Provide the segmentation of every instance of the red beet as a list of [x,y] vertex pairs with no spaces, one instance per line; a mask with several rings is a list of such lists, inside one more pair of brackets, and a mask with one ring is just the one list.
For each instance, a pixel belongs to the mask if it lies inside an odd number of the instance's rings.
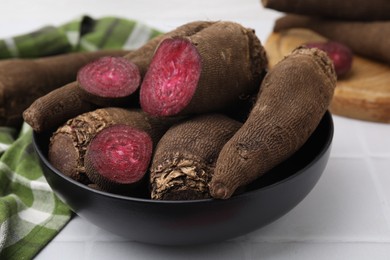
[[304,45],[310,48],[317,48],[322,50],[326,52],[333,62],[337,76],[340,77],[346,75],[350,71],[352,64],[353,58],[353,54],[351,50],[346,46],[340,43],[333,41],[328,41],[326,42],[311,42]]
[[85,167],[87,176],[103,190],[116,193],[123,193],[130,190],[132,186],[140,181],[144,176],[148,168],[151,159],[153,146],[151,137],[145,132],[129,126],[120,124],[114,125],[104,129],[93,138],[87,149],[85,156]]
[[136,91],[140,84],[141,78],[138,67],[128,59],[121,57],[103,57],[88,64],[79,70],[77,80],[80,88],[84,90],[86,95],[88,95],[88,100],[92,100],[93,103],[101,104],[101,100],[123,99],[129,96]]
[[173,37],[164,39],[158,46],[143,80],[140,90],[140,103],[143,110],[149,114],[159,117],[180,115],[201,114],[224,110],[239,102],[243,97],[247,97],[257,92],[267,64],[265,52],[259,40],[252,29],[245,28],[236,23],[228,22],[218,22],[188,37]]
[[195,92],[201,72],[201,59],[195,47],[188,41],[180,39],[166,39],[159,47],[154,57],[154,61],[151,66],[143,83],[141,91],[142,95],[141,104],[142,108],[148,113],[154,115],[165,116],[174,115],[178,113],[189,104]]

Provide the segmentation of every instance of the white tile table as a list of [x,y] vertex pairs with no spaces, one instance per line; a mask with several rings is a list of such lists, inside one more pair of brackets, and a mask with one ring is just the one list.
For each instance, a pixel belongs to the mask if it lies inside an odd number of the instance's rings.
[[[74,218],[35,258],[39,260],[54,259],[182,259],[307,259],[390,259],[390,179],[390,124],[373,123],[334,116],[335,132],[331,156],[327,167],[316,187],[299,205],[283,217],[263,228],[241,237],[232,240],[205,246],[179,247],[162,247],[133,242],[109,233],[78,217]],[[274,21],[281,14],[270,10],[264,10],[258,0],[196,0],[192,1],[168,0],[161,1],[143,0],[117,0],[113,1],[93,0],[11,0],[2,0],[0,4],[0,37],[6,37],[26,32],[47,24],[60,24],[83,14],[88,14],[94,17],[112,15],[141,20],[148,24],[164,30],[169,30],[183,23],[194,20],[232,20],[255,29],[258,36],[264,42],[271,31]]]

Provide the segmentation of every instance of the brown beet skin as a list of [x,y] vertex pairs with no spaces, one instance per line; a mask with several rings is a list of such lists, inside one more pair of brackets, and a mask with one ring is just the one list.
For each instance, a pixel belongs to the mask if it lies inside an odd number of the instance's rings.
[[264,7],[273,9],[281,12],[298,14],[316,17],[324,17],[335,20],[349,20],[364,21],[366,22],[376,20],[390,20],[390,2],[387,0],[370,0],[372,1],[362,0],[345,1],[335,0],[324,0],[320,1],[316,0],[261,0]]
[[[83,113],[96,109],[96,105],[92,103],[80,88],[73,88],[77,85],[77,81],[69,84],[73,87],[62,87],[57,91],[53,91],[39,98],[26,109],[23,115],[24,119],[34,130],[40,132],[55,127],[71,118]],[[211,21],[195,21],[183,25],[163,35],[160,35],[152,39],[138,49],[127,53],[124,57],[132,62],[138,67],[141,77],[145,75],[156,48],[163,39],[170,37],[189,36],[195,34],[216,23]],[[108,107],[113,106],[110,100],[98,99],[98,105],[102,106],[101,102],[105,101],[103,106]],[[127,103],[126,107],[134,107],[131,101]],[[122,100],[119,105],[123,105]],[[134,104],[138,105],[138,101]],[[0,96],[1,99],[1,91]]]
[[388,51],[390,44],[390,22],[389,20],[383,21],[368,22],[360,21],[347,21],[328,19],[321,19],[317,17],[312,17],[289,14],[275,20],[274,31],[277,32],[293,28],[304,28],[309,29],[329,39],[330,40],[339,42],[347,46],[356,54],[372,59],[390,64],[390,52]]
[[165,200],[188,200],[210,198],[208,184],[213,174],[216,160],[220,151],[224,145],[242,125],[241,123],[221,114],[206,114],[192,117],[187,120],[178,123],[171,127],[164,135],[158,143],[154,154],[150,171],[151,195],[152,199]]
[[100,57],[110,55],[116,56],[120,55],[124,55],[127,51],[103,51],[76,53],[65,54],[35,59],[6,59],[0,61],[0,126],[20,127],[23,121],[22,115],[23,111],[29,107],[36,99],[72,81],[76,78],[77,72],[80,68],[89,62]]
[[246,122],[226,144],[222,149],[217,160],[214,175],[210,183],[210,191],[213,198],[228,199],[238,187],[248,184],[296,152],[306,141],[319,124],[331,101],[336,83],[336,77],[332,62],[324,51],[317,49],[299,48],[272,68],[263,80],[257,101]]
[[51,164],[65,175],[77,181],[88,184],[90,181],[85,172],[84,159],[87,148],[93,138],[101,131],[111,126],[121,124],[125,124],[148,133],[155,145],[161,137],[170,126],[180,120],[180,118],[166,118],[162,120],[158,118],[151,117],[139,109],[127,109],[110,107],[108,108],[102,108],[87,112],[80,115],[69,120],[55,131],[51,137],[49,146],[48,157]]
[[140,88],[140,101],[142,109],[153,116],[167,116],[197,114],[220,111],[240,101],[240,98],[249,96],[257,91],[267,64],[267,60],[264,49],[254,31],[232,22],[216,22],[208,27],[188,37],[173,37],[163,40],[158,47]]

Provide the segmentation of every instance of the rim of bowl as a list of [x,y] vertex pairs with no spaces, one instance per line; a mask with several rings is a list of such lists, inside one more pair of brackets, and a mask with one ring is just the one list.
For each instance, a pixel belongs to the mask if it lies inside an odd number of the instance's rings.
[[33,142],[35,150],[42,161],[46,166],[58,176],[75,185],[82,189],[85,189],[89,191],[97,194],[115,199],[124,200],[135,202],[143,203],[166,204],[181,204],[204,203],[221,203],[226,202],[248,196],[253,193],[259,192],[287,182],[301,174],[308,168],[310,167],[322,157],[330,147],[333,139],[334,133],[334,124],[333,120],[332,115],[328,110],[321,120],[323,120],[326,116],[329,123],[328,132],[327,130],[328,135],[325,142],[322,144],[322,148],[310,162],[306,164],[306,165],[289,176],[273,183],[257,189],[252,190],[239,194],[235,195],[230,198],[225,200],[215,199],[214,198],[193,200],[154,200],[150,199],[133,197],[101,191],[91,188],[84,184],[78,182],[67,176],[63,174],[58,170],[52,166],[42,151],[40,145],[38,145],[37,138],[38,133],[33,132]]

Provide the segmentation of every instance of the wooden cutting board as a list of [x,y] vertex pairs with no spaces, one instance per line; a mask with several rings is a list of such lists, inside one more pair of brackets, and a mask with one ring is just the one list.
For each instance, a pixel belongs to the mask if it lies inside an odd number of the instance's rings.
[[[350,73],[339,79],[337,85],[331,105],[330,110],[333,114],[363,120],[390,123],[390,66],[382,63],[360,57],[355,55]],[[268,38],[265,45],[271,68],[285,56],[298,46],[308,42],[319,41],[326,41],[327,39],[307,29],[292,29],[277,33],[272,33]]]

